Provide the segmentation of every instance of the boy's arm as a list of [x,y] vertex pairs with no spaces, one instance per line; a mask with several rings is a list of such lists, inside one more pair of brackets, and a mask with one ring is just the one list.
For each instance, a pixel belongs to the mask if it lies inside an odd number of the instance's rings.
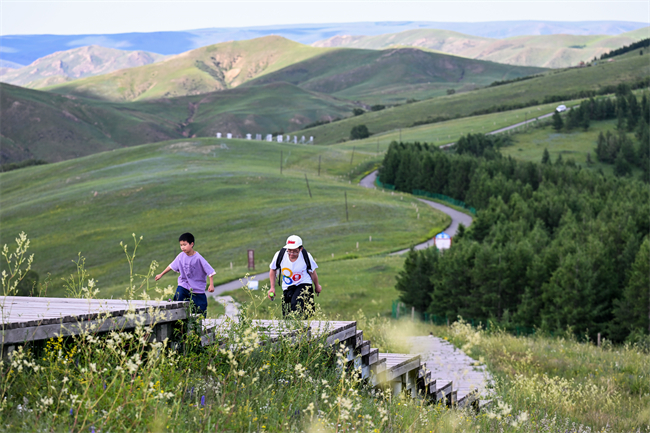
[[209,276],[210,283],[208,289],[209,292],[214,292],[214,287],[213,278],[214,274],[213,274]]
[[155,277],[155,281],[158,281],[163,276],[171,270],[172,270],[170,266],[166,266],[168,267],[162,272]]

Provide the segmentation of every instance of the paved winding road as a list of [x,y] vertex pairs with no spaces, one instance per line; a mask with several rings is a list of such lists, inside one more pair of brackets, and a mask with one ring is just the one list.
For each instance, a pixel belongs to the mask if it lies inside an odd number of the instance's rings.
[[[473,220],[471,216],[444,205],[429,200],[417,198],[418,200],[432,207],[445,213],[451,217],[451,224],[444,230],[447,234],[453,237],[457,231],[460,223],[469,228]],[[218,296],[222,293],[237,289],[243,286],[242,282],[246,283],[243,278],[242,281],[236,280],[222,285],[215,286],[215,292],[206,294],[214,296]],[[532,122],[552,116],[554,112],[537,117],[490,132],[485,135],[492,135],[516,128]],[[376,189],[375,183],[377,176],[377,171],[374,171],[359,181],[361,187]],[[268,279],[268,272],[257,274],[249,278],[260,282]],[[434,245],[432,239],[413,247],[416,250],[428,248]],[[409,248],[392,253],[391,255],[397,255],[409,252]],[[456,143],[450,143],[439,147],[442,148],[447,148],[452,146]]]
[[[471,216],[439,203],[424,199],[417,198],[419,201],[425,204],[443,212],[451,217],[451,224],[444,230],[447,234],[453,237],[457,231],[459,224],[463,224],[465,227],[469,227],[473,220]],[[374,171],[360,181],[359,185],[363,187],[376,189],[375,183],[377,176],[377,171]],[[425,242],[415,245],[413,249],[418,250],[428,248],[434,245],[433,238]],[[409,249],[404,249],[390,254],[395,255],[403,254],[409,251]]]

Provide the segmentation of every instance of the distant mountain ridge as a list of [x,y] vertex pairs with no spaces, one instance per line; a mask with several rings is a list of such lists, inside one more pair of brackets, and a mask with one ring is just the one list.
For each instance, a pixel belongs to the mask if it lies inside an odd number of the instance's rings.
[[406,48],[383,50],[362,50],[343,48],[318,48],[300,44],[278,36],[268,36],[252,40],[229,42],[204,47],[171,57],[162,62],[60,84],[46,88],[51,92],[116,102],[145,100],[195,95],[235,88],[244,84],[257,85],[285,82],[307,90],[372,105],[402,103],[410,99],[418,99],[444,95],[447,90],[470,90],[500,80],[516,78],[538,73],[544,69],[504,65],[425,51],[420,49]]
[[312,46],[321,47],[338,47],[372,49],[383,49],[399,46],[410,46],[429,49],[470,58],[484,60],[513,65],[558,68],[574,66],[583,61],[588,61],[612,50],[635,42],[650,36],[650,26],[614,36],[596,35],[571,35],[563,34],[513,37],[505,39],[496,39],[472,36],[451,31],[427,29],[410,30],[399,33],[374,36],[337,36],[313,43]]
[[382,50],[348,49],[335,49],[249,81],[243,86],[252,86],[277,82],[287,82],[306,90],[330,95],[352,101],[361,101],[367,105],[404,103],[405,101],[424,99],[445,95],[449,92],[465,91],[489,85],[495,81],[514,79],[544,72],[547,69],[504,65],[412,48],[395,48]]
[[507,21],[471,23],[451,22],[405,21],[403,22],[369,22],[310,24],[280,25],[241,28],[219,28],[199,29],[186,31],[82,35],[10,35],[0,36],[0,43],[3,48],[1,59],[25,65],[52,53],[89,45],[98,45],[109,48],[147,51],[166,55],[177,54],[204,46],[222,42],[251,39],[271,35],[278,35],[306,45],[335,36],[352,35],[372,36],[418,29],[434,29],[454,31],[478,37],[503,38],[526,35],[562,34],[585,35],[616,35],[648,26],[649,23],[612,21],[565,22],[541,21]]
[[117,70],[146,65],[163,60],[167,56],[141,51],[125,51],[93,45],[55,53],[39,59],[27,66],[17,69],[9,70],[0,76],[0,82],[8,83],[25,87],[36,88],[44,87],[80,78],[108,73]]
[[140,67],[121,70],[106,74],[73,81],[47,88],[51,92],[116,102],[144,100],[202,94],[236,87],[245,82],[259,76],[272,72],[330,50],[326,48],[317,48],[297,43],[278,36],[269,36],[251,40],[222,43],[203,47],[170,57],[161,62]]

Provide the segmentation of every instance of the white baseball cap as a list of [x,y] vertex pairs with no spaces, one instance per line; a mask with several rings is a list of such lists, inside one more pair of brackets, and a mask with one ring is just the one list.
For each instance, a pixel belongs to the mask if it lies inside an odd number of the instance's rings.
[[301,238],[296,235],[292,235],[287,238],[286,244],[284,248],[287,249],[296,249],[302,246],[303,243]]

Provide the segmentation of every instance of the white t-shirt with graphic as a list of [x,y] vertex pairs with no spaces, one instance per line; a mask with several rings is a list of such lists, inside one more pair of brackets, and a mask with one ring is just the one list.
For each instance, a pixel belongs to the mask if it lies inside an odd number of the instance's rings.
[[[289,255],[286,251],[280,264],[281,272],[282,289],[285,290],[290,286],[313,283],[311,277],[307,271],[307,265],[304,259],[302,250],[299,254],[298,259],[294,262],[290,262]],[[318,266],[309,252],[307,253],[311,264],[311,270],[312,272],[318,268]],[[270,265],[270,269],[276,270],[276,262],[280,251],[276,252]]]

